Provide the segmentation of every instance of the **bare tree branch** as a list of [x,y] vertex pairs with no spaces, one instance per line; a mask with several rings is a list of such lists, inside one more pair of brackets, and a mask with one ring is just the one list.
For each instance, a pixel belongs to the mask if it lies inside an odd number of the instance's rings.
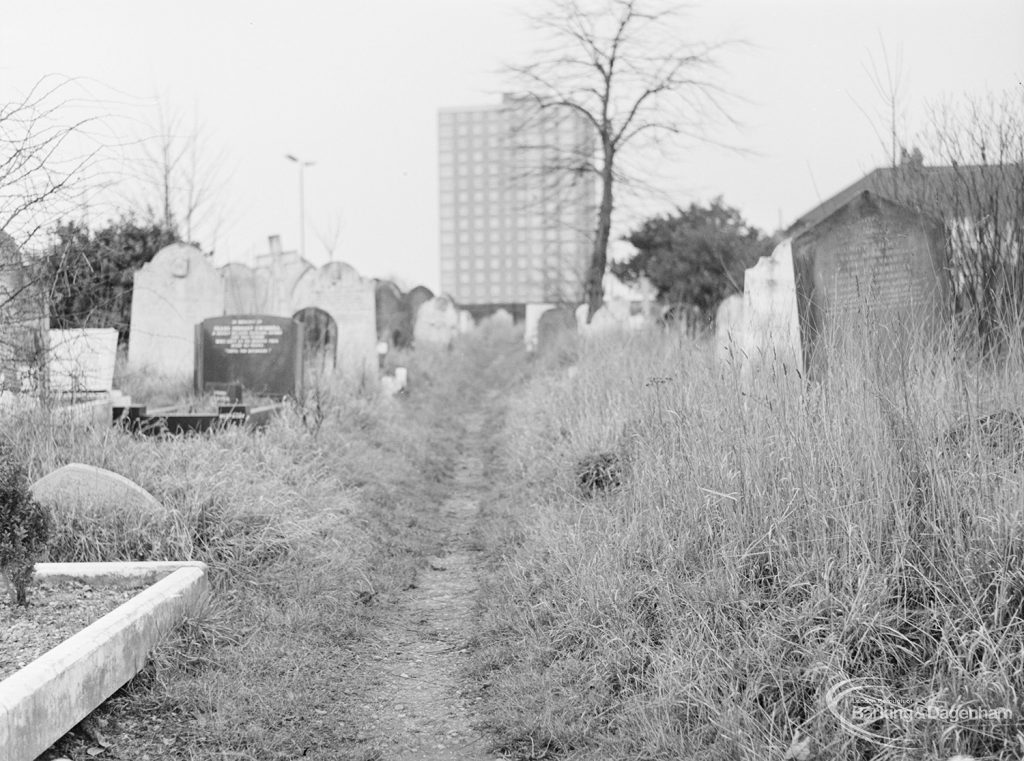
[[[706,128],[722,118],[729,119],[724,100],[727,94],[713,79],[718,70],[716,57],[725,44],[679,44],[676,8],[650,0],[550,0],[546,10],[530,18],[544,42],[531,63],[508,67],[508,72],[522,98],[534,108],[520,132],[526,135],[548,112],[574,113],[592,129],[596,158],[579,156],[579,149],[570,149],[563,161],[548,161],[541,169],[558,174],[581,172],[596,175],[600,193],[592,240],[592,250],[584,288],[590,318],[603,302],[603,285],[617,187],[641,186],[624,172],[619,152],[636,150],[645,145],[661,150],[672,140],[684,137],[715,143]],[[539,146],[522,146],[524,150],[537,151]]]

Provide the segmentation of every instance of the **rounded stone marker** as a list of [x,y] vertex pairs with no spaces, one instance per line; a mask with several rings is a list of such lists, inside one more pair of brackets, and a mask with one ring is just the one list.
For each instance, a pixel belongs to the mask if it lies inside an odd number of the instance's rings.
[[30,488],[33,498],[40,503],[55,509],[102,508],[135,508],[148,511],[162,510],[162,506],[150,493],[128,478],[106,469],[79,463],[70,463],[37,480]]

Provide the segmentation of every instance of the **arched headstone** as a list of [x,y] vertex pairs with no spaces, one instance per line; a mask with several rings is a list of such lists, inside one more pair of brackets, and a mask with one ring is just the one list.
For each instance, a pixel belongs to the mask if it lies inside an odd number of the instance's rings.
[[225,296],[221,274],[198,248],[183,244],[173,244],[162,249],[134,275],[129,344],[129,361],[133,368],[168,375],[191,375],[193,370],[195,326],[207,318],[224,314]]
[[317,307],[331,316],[337,327],[337,371],[350,378],[375,384],[378,374],[375,283],[372,279],[364,278],[351,266],[341,262],[331,262],[320,267],[306,269],[292,287],[285,307],[289,316],[309,307]]
[[440,295],[421,305],[417,314],[414,333],[415,341],[418,346],[429,344],[443,346],[449,346],[459,332],[459,325],[458,308],[449,296]]

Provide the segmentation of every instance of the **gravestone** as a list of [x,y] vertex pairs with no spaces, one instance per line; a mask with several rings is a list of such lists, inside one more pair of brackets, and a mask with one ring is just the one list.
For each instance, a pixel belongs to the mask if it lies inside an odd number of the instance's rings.
[[577,334],[576,316],[573,309],[567,306],[559,306],[541,313],[537,325],[537,351],[542,354],[551,352],[575,338]]
[[412,321],[402,294],[398,287],[392,281],[378,280],[375,283],[375,297],[376,301],[375,314],[377,337],[379,342],[386,342],[388,346],[396,348],[408,346],[411,341]]
[[425,303],[434,298],[434,293],[427,287],[420,285],[413,288],[403,296],[403,300],[410,319],[410,329],[413,336],[415,333],[415,327],[420,307]]
[[944,314],[948,300],[948,256],[942,223],[866,190],[818,224],[797,236],[792,244],[796,297],[805,367],[810,370],[825,359],[820,347],[834,340],[847,341],[857,330],[875,350],[889,350],[915,333],[936,325]]
[[745,348],[746,343],[743,331],[744,327],[743,320],[744,295],[737,293],[729,296],[722,300],[716,309],[715,322],[715,347],[717,359],[722,362],[732,361],[742,363],[741,349]]
[[304,309],[315,307],[332,320],[336,338],[336,356],[327,365],[349,380],[375,386],[378,378],[375,282],[370,278],[363,278],[351,265],[335,261],[317,267],[307,267],[297,278],[287,294],[287,301],[277,310],[279,314],[294,315]]
[[544,313],[555,308],[555,304],[549,303],[528,303],[525,305],[524,320],[524,343],[527,351],[533,352],[537,350],[539,320]]
[[745,271],[739,346],[746,369],[756,365],[770,365],[781,371],[803,372],[803,361],[792,251],[792,241],[788,238],[775,247],[771,255],[759,259],[753,266]]
[[59,468],[38,480],[30,488],[32,497],[42,504],[67,513],[73,513],[80,510],[88,511],[98,509],[130,513],[135,511],[142,512],[163,512],[163,507],[150,493],[131,480],[109,470],[78,463],[72,463]]
[[133,369],[174,376],[187,375],[194,361],[194,336],[196,324],[209,317],[224,314],[225,292],[221,274],[198,248],[183,244],[173,244],[162,249],[134,275],[129,342],[129,359]]
[[50,389],[57,392],[108,392],[112,390],[116,358],[118,333],[116,329],[74,329],[49,331],[49,349],[47,359]]
[[416,316],[414,335],[415,341],[418,346],[430,344],[440,346],[450,346],[452,342],[459,332],[459,325],[458,308],[449,296],[440,295],[422,304]]
[[226,392],[238,384],[254,394],[276,398],[287,396],[295,397],[301,389],[303,368],[302,361],[303,330],[301,324],[292,319],[263,315],[230,315],[206,319],[196,327],[195,390],[197,394],[219,391]]

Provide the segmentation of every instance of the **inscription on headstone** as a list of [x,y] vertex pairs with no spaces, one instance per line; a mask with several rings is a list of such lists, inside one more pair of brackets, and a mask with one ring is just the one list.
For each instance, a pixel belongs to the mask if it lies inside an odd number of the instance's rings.
[[301,389],[302,369],[302,325],[295,320],[265,315],[230,315],[205,320],[196,327],[196,363],[195,384],[197,393],[216,391],[227,391],[238,384],[253,393],[271,397],[294,396]]
[[941,222],[866,191],[827,218],[792,241],[793,263],[804,365],[809,369],[823,339],[843,339],[853,327],[868,331],[874,336],[895,340],[935,324],[946,308],[948,289],[947,250]]

